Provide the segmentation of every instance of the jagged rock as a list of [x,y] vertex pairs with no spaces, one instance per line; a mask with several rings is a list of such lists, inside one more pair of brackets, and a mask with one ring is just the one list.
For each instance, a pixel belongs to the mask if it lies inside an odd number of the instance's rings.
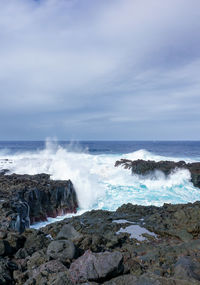
[[24,244],[24,247],[29,255],[31,255],[36,251],[38,251],[45,248],[49,245],[50,241],[46,235],[43,232],[31,229],[28,229],[24,234],[24,235],[26,238],[26,240]]
[[71,264],[69,272],[70,274],[71,280],[75,283],[90,281],[102,281],[107,279],[105,278],[111,278],[116,276],[123,272],[123,267],[122,260],[123,258],[121,253],[116,251],[116,252],[93,253],[89,250],[84,253],[84,254]]
[[33,272],[33,270],[37,268],[43,264],[48,261],[48,259],[44,251],[42,250],[41,250],[39,251],[33,252],[35,253],[31,255],[33,256],[28,257],[27,265],[27,269],[31,274],[28,275],[32,276]]
[[32,273],[32,277],[35,278],[42,272],[47,272],[48,274],[62,272],[67,270],[67,269],[60,261],[56,260],[52,260],[50,261],[40,265],[38,268],[34,269]]
[[66,271],[62,272],[60,272],[54,275],[51,275],[50,279],[49,277],[48,285],[73,285],[72,281],[70,280],[68,276],[68,272]]
[[47,249],[47,255],[52,258],[54,259],[58,259],[63,262],[65,262],[69,259],[73,259],[75,255],[76,252],[74,244],[69,240],[55,240],[50,243]]
[[0,284],[3,285],[10,285],[14,284],[12,277],[12,270],[9,269],[9,265],[7,260],[3,259],[0,259]]
[[55,217],[62,214],[69,213],[75,213],[77,209],[78,205],[76,193],[72,183],[70,180],[64,181],[56,181],[50,179],[50,175],[45,174],[31,175],[20,175],[16,174],[8,175],[0,174],[0,213],[2,222],[0,226],[2,230],[9,228],[15,229],[21,233],[32,223],[39,221],[45,221],[49,217]]
[[11,253],[11,249],[9,244],[8,241],[2,240],[0,240],[0,256],[5,256],[10,254]]
[[190,171],[191,175],[191,180],[195,187],[199,187],[200,189],[200,164],[199,162],[191,163],[187,163],[184,161],[175,162],[173,161],[161,161],[157,162],[148,160],[148,161],[143,160],[139,159],[134,161],[126,159],[122,159],[117,161],[116,160],[115,166],[122,166],[126,169],[131,169],[132,173],[134,173],[140,175],[144,175],[151,174],[156,170],[162,171],[165,175],[169,175],[171,173],[176,169],[186,169]]

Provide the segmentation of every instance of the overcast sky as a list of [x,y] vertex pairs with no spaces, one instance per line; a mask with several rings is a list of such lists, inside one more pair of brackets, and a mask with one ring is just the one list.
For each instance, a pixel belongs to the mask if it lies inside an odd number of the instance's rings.
[[200,139],[200,0],[36,0],[0,0],[0,139],[44,139],[48,137],[56,137],[60,139],[94,140],[103,139],[139,140],[178,139]]

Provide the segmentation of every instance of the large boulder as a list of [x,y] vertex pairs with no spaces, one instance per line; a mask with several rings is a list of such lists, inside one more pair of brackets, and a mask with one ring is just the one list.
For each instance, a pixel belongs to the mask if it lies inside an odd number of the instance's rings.
[[74,228],[71,224],[67,224],[63,226],[58,234],[56,238],[59,239],[68,239],[72,240],[77,239],[81,237],[81,234],[74,229]]
[[69,272],[70,274],[71,280],[75,283],[90,281],[99,281],[101,282],[105,280],[116,276],[123,272],[123,267],[122,260],[123,258],[121,253],[116,251],[116,252],[93,253],[89,250],[84,253],[84,254],[71,264]]
[[75,247],[72,241],[68,240],[55,240],[50,243],[47,249],[47,254],[50,258],[55,259],[57,259],[63,262],[67,262],[68,259],[73,259],[75,255],[76,252]]

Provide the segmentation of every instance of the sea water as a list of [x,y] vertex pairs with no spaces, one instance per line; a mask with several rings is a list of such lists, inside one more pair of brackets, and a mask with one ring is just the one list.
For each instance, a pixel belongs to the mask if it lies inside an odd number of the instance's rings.
[[[142,205],[153,205],[160,206],[164,203],[185,203],[200,200],[200,189],[194,187],[190,180],[190,173],[186,170],[177,170],[167,177],[163,173],[158,171],[151,175],[143,177],[131,174],[131,170],[124,169],[121,167],[114,167],[116,160],[123,158],[134,160],[139,159],[160,161],[161,160],[167,160],[193,162],[200,160],[200,142],[147,142],[116,141],[64,142],[58,142],[54,140],[48,140],[45,142],[41,141],[23,142],[0,142],[0,168],[4,168],[9,169],[11,173],[24,174],[31,174],[46,173],[50,174],[52,179],[71,179],[77,192],[79,207],[78,215],[88,210],[95,209],[115,210],[124,203],[130,203]],[[49,218],[49,222],[55,221]],[[58,217],[57,220],[64,218]]]

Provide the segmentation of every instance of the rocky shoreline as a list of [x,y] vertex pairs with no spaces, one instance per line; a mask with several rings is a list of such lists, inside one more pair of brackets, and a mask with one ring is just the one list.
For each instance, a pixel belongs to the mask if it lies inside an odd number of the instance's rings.
[[184,161],[175,162],[173,161],[158,161],[158,162],[150,160],[146,161],[147,160],[140,160],[142,159],[134,160],[123,159],[116,161],[115,166],[116,167],[121,166],[125,168],[126,169],[131,169],[132,173],[133,174],[142,175],[142,176],[151,174],[152,175],[153,175],[155,171],[160,171],[166,175],[167,176],[172,173],[178,169],[185,169],[189,171],[191,175],[191,181],[195,187],[196,187],[200,188],[200,162],[191,163],[187,163]]
[[46,221],[48,217],[56,217],[56,216],[68,213],[76,213],[78,207],[78,203],[74,186],[70,180],[65,181],[55,180],[51,180],[49,174],[27,175],[19,175],[17,174],[5,175],[6,171],[2,171],[0,175],[0,216],[1,218],[0,229],[12,229],[21,233],[33,223],[41,221]]
[[[75,190],[71,181],[54,181],[50,179],[49,175],[43,174],[31,176],[14,174],[10,175],[0,174],[0,181],[0,284],[35,285],[95,284],[116,285],[128,284],[143,285],[179,285],[200,284],[200,202],[175,205],[165,204],[161,207],[149,206],[141,206],[129,204],[123,205],[115,211],[92,210],[81,215],[50,224],[38,230],[28,228],[28,217],[31,223],[37,219],[43,220],[50,214],[55,215],[61,211],[68,211],[75,212],[78,206]],[[21,231],[16,226],[16,222],[21,220]]]
[[200,284],[200,201],[192,204],[174,205],[166,204],[162,207],[146,206],[140,206],[129,204],[123,205],[114,212],[99,210],[94,210],[75,217],[51,224],[39,230],[26,229],[22,235],[10,230],[0,232],[0,284],[39,284],[104,284],[108,285],[129,284],[178,284]]

